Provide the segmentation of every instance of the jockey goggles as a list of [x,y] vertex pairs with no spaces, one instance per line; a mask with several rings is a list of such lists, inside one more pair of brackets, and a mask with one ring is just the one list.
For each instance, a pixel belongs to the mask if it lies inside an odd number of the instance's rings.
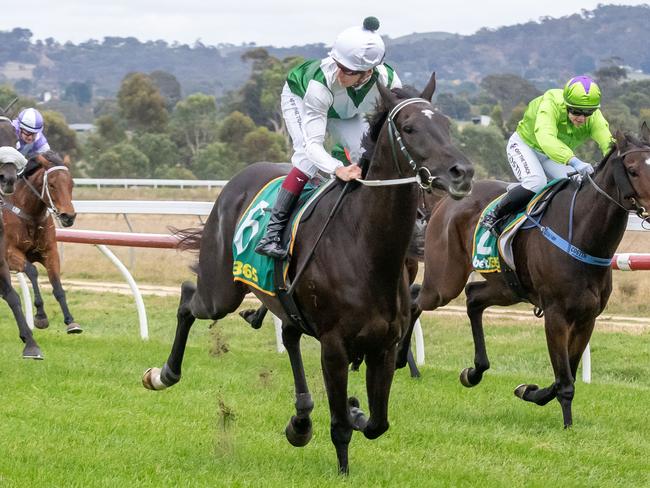
[[571,114],[577,116],[583,116],[588,117],[592,115],[596,110],[596,108],[584,108],[570,107],[571,106],[567,107],[567,111]]

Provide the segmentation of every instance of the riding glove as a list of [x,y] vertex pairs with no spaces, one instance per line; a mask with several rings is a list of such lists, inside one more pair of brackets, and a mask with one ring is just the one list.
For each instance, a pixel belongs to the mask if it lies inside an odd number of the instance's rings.
[[585,176],[594,172],[593,166],[589,163],[584,162],[574,156],[568,161],[568,165],[574,168],[581,176]]

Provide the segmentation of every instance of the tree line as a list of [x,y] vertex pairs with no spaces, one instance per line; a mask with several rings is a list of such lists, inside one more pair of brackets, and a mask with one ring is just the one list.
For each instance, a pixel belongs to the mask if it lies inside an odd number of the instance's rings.
[[[276,58],[261,48],[254,48],[242,55],[252,66],[251,74],[244,85],[219,99],[201,92],[182,97],[180,84],[173,74],[158,70],[150,73],[134,72],[124,77],[115,99],[103,99],[93,106],[95,132],[80,137],[68,127],[61,113],[44,110],[46,136],[54,149],[69,156],[74,163],[74,174],[95,177],[114,177],[227,179],[248,164],[258,161],[285,162],[290,160],[291,145],[283,125],[280,109],[280,93],[288,71],[303,61],[301,57]],[[477,87],[453,93],[443,89],[434,100],[436,108],[452,119],[452,131],[455,141],[477,166],[477,176],[509,179],[511,175],[505,156],[506,141],[515,129],[529,101],[543,92],[534,85],[516,74],[497,74],[484,77]],[[627,79],[627,71],[611,62],[593,73],[603,92],[603,111],[613,130],[636,131],[643,120],[650,121],[650,80],[632,81]],[[592,144],[581,149],[578,156],[597,163],[600,158],[597,148]],[[3,84],[0,88],[0,106],[6,106],[17,94],[11,87]],[[487,114],[491,120],[489,126],[475,125],[469,120]],[[35,106],[36,101],[20,97],[16,107]]]

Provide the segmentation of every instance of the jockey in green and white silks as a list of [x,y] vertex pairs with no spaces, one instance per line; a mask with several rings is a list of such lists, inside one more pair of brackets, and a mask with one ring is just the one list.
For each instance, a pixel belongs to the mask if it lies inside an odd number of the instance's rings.
[[[328,56],[321,60],[310,60],[295,68],[289,73],[281,95],[281,106],[283,117],[293,144],[292,168],[279,191],[265,235],[256,248],[256,252],[278,259],[285,258],[288,250],[281,245],[281,236],[292,209],[306,182],[320,170],[346,181],[359,178],[362,172],[358,164],[361,154],[361,140],[368,127],[364,115],[372,110],[379,94],[376,83],[381,83],[391,89],[401,87],[401,82],[392,68],[384,63],[385,47],[382,38],[375,32],[379,26],[378,20],[372,16],[364,20],[363,27],[353,27],[345,30],[337,38]],[[342,145],[348,149],[352,164],[345,166],[327,152],[323,146],[326,134],[330,134],[334,142]]]
[[613,141],[609,126],[600,110],[601,93],[597,84],[588,76],[578,76],[569,80],[563,89],[551,89],[530,102],[522,120],[508,142],[506,150],[508,160],[515,176],[521,184],[509,189],[507,193],[491,212],[487,213],[481,223],[490,229],[503,217],[520,209],[540,190],[552,179],[566,177],[569,172],[576,171],[583,176],[593,173],[592,165],[577,158],[573,151],[589,139],[594,140],[604,154],[608,151]]
[[378,65],[356,86],[345,87],[338,81],[340,70],[334,58],[329,56],[324,59],[307,61],[290,72],[282,92],[281,105],[284,119],[293,143],[294,152],[291,163],[311,178],[320,170],[330,175],[343,164],[328,153],[323,145],[327,132],[334,140],[348,149],[352,162],[358,162],[361,155],[361,140],[368,127],[364,115],[372,110],[378,96],[377,82],[390,88],[401,87],[401,82],[392,68],[385,64]]

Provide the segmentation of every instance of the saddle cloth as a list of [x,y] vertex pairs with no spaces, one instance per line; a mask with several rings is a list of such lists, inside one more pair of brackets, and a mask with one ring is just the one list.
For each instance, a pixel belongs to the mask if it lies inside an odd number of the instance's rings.
[[[242,215],[236,227],[232,245],[233,253],[233,279],[247,284],[271,296],[275,296],[275,289],[273,281],[273,275],[274,259],[255,252],[255,248],[264,235],[271,216],[271,210],[275,202],[279,189],[286,177],[282,176],[270,181],[258,192]],[[295,238],[300,222],[306,220],[306,212],[311,208],[313,203],[331,187],[335,180],[330,180],[320,186],[306,185],[292,214],[285,237],[289,239],[289,252],[291,256]],[[288,268],[289,260],[284,261],[284,273]]]
[[501,195],[489,203],[480,215],[474,232],[472,256],[472,264],[474,271],[482,273],[501,272],[501,258],[511,270],[516,270],[514,260],[512,245],[515,236],[527,221],[527,215],[541,215],[556,192],[560,190],[569,180],[564,178],[551,181],[534,196],[524,210],[506,217],[506,223],[502,225],[503,229],[498,238],[487,229],[480,224],[484,215],[492,209],[505,195]]

